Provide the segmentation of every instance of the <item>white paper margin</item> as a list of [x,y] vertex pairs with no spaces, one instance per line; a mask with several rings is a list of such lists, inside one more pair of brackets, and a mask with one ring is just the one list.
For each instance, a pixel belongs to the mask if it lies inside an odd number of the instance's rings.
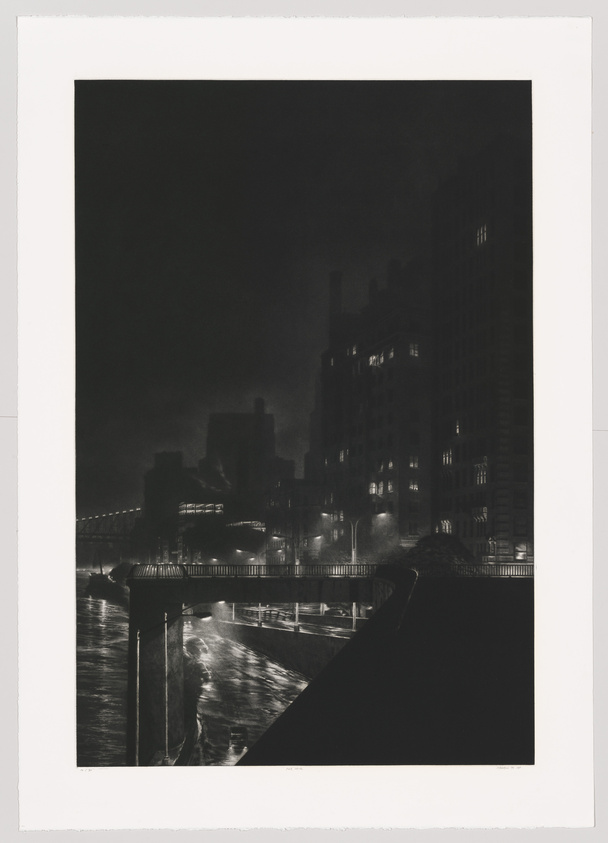
[[[591,281],[590,217],[591,23],[586,18],[338,19],[20,18],[19,27],[19,450],[20,821],[22,829],[382,827],[495,827],[588,826],[593,824],[592,744],[591,459]],[[537,762],[534,767],[268,768],[77,769],[75,765],[74,451],[73,81],[99,79],[532,79],[533,85],[534,142],[534,205],[536,556]]]

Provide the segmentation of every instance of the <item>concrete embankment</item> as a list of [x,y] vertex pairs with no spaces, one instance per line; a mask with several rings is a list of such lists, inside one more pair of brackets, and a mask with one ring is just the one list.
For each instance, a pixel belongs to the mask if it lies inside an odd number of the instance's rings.
[[[239,642],[312,679],[317,676],[344,647],[348,642],[348,638],[331,636],[323,633],[313,634],[269,627],[226,622],[216,615],[215,620],[223,636]],[[373,580],[372,591],[373,608],[375,612],[387,601],[397,588],[404,588],[407,592],[411,587],[413,575],[411,571],[380,566]],[[312,615],[304,612],[299,615],[301,623],[320,625],[334,625],[339,628],[352,628],[352,617],[343,617],[328,615]],[[266,608],[262,613],[264,620],[293,619],[291,614]],[[356,631],[362,630],[370,620],[366,618],[356,618]],[[255,609],[251,609],[252,616],[256,615]]]
[[534,581],[530,578],[446,578],[398,584],[389,598],[243,758],[238,765],[466,764],[515,765],[534,764]]
[[238,642],[251,649],[277,661],[289,669],[297,671],[309,678],[313,678],[337,655],[348,642],[348,638],[298,632],[292,630],[267,627],[259,627],[237,622],[221,621],[216,618],[218,630],[222,636]]

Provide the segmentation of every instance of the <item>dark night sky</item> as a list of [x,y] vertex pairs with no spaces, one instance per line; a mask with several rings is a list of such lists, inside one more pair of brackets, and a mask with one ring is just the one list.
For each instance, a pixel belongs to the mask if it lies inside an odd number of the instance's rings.
[[463,155],[484,146],[494,135],[508,132],[527,138],[530,132],[530,88],[527,83],[291,82],[76,82],[77,497],[79,516],[140,505],[144,471],[151,467],[156,450],[182,450],[189,465],[204,455],[208,413],[252,410],[254,396],[263,396],[276,421],[278,453],[301,463],[306,447],[315,373],[327,339],[328,275],[333,268],[344,271],[345,305],[353,310],[362,306],[370,277],[382,282],[389,258],[408,259],[428,237],[428,203],[438,179]]

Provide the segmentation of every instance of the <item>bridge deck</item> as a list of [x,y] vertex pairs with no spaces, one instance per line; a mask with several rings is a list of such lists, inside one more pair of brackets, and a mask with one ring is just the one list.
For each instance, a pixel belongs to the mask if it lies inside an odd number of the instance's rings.
[[[178,580],[206,578],[299,578],[332,578],[365,579],[373,578],[378,566],[366,564],[302,565],[192,565],[145,564],[136,566],[131,570],[130,578],[140,580]],[[463,565],[456,568],[434,567],[421,570],[418,574],[423,577],[532,577],[534,566],[529,564],[485,564],[483,565]]]

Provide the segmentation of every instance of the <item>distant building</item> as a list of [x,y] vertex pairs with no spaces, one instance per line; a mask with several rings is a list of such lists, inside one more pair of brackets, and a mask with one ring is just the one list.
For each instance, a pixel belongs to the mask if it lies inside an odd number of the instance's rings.
[[256,398],[253,413],[214,413],[209,417],[206,456],[199,464],[200,473],[207,481],[231,494],[240,518],[245,519],[263,519],[265,507],[265,494],[278,480],[294,478],[295,462],[281,458],[276,454],[274,416],[265,412],[263,398]]
[[146,473],[144,481],[144,513],[142,521],[140,555],[144,561],[163,563],[188,561],[184,547],[183,535],[196,524],[203,521],[212,534],[222,531],[226,522],[226,515],[231,515],[231,504],[228,494],[209,485],[199,474],[196,468],[185,468],[182,452],[164,452],[155,454],[154,467]]
[[254,413],[214,414],[210,417],[207,444],[207,457],[199,461],[198,467],[184,467],[182,452],[159,453],[155,455],[154,467],[145,474],[144,514],[138,536],[138,553],[142,559],[156,562],[205,563],[213,562],[247,563],[264,561],[265,527],[264,519],[268,492],[278,482],[293,482],[294,462],[277,457],[275,450],[274,417],[264,412],[264,401],[256,398]]
[[435,355],[434,372],[434,476],[433,520],[435,531],[455,534],[481,561],[530,561],[533,557],[533,404],[532,339],[532,209],[531,148],[508,138],[461,164],[456,175],[442,186],[435,196],[432,232]]
[[267,540],[267,564],[305,564],[318,562],[322,551],[331,539],[330,530],[331,524],[324,512],[324,489],[320,484],[294,478],[277,481],[269,493],[266,516]]

